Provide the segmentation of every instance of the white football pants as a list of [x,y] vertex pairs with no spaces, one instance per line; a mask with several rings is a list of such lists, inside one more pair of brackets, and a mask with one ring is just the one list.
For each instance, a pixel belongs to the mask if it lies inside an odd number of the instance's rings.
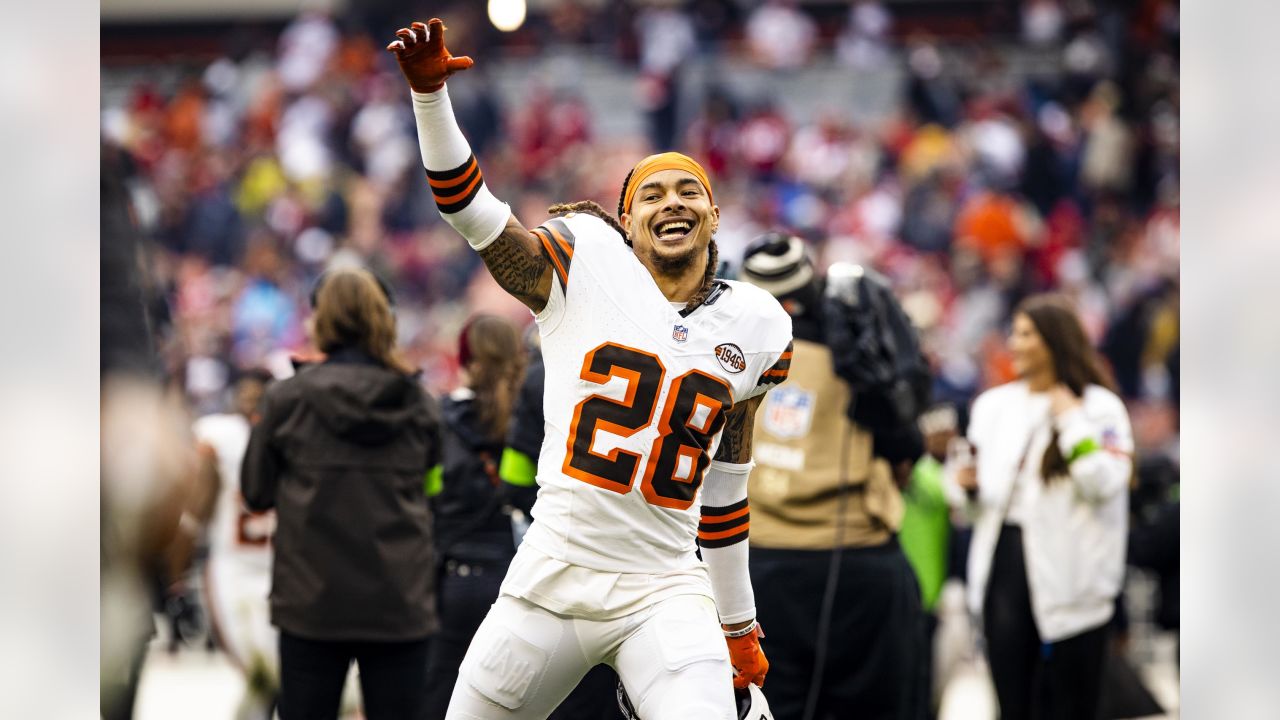
[[736,712],[728,650],[712,599],[699,595],[679,595],[657,603],[630,615],[600,622],[554,614],[522,599],[503,595],[495,602],[473,639],[462,663],[446,716],[447,720],[519,720],[545,718],[564,700],[590,668],[604,661],[616,670],[641,720],[736,720]]

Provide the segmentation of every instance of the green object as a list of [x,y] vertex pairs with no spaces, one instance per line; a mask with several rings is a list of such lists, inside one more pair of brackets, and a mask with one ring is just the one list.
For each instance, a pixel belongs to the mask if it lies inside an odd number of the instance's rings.
[[922,603],[927,612],[932,612],[947,576],[948,549],[950,534],[950,511],[943,487],[941,463],[926,454],[913,468],[909,485],[903,494],[905,509],[899,536],[899,541],[916,575],[921,589]]
[[1094,438],[1086,438],[1073,446],[1070,456],[1067,460],[1069,464],[1102,448]]
[[531,487],[535,485],[537,465],[535,461],[527,455],[508,446],[503,452],[501,457],[498,471],[501,479],[509,484],[521,487]]
[[425,477],[424,486],[425,493],[429,497],[434,497],[440,494],[443,489],[443,466],[438,464],[430,469]]

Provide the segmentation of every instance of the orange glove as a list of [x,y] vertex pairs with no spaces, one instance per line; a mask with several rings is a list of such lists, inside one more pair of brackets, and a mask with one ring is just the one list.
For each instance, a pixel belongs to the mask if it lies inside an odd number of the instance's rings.
[[410,28],[401,28],[395,33],[399,39],[388,44],[386,49],[395,55],[401,70],[413,90],[420,93],[436,92],[443,87],[446,79],[454,73],[471,67],[475,63],[469,56],[453,57],[444,45],[444,24],[439,18],[433,18],[425,25],[420,22],[412,22]]
[[759,623],[754,623],[747,634],[737,637],[726,636],[731,662],[735,672],[733,680],[734,687],[738,689],[746,688],[749,683],[762,687],[769,668],[769,662],[762,650],[759,640],[765,636]]

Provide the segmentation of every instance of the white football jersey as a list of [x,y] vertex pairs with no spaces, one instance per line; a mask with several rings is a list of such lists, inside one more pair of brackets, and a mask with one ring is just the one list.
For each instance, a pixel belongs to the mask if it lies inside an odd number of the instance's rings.
[[733,404],[764,392],[787,377],[791,339],[791,319],[771,295],[749,284],[720,280],[708,300],[686,316],[664,296],[650,274],[614,229],[591,214],[569,213],[534,230],[556,268],[549,304],[537,316],[546,371],[544,394],[545,434],[538,465],[539,494],[532,512],[535,521],[523,540],[553,560],[599,571],[626,573],[659,573],[687,570],[699,564],[695,554],[702,481],[717,448],[727,412]]
[[215,414],[202,417],[194,422],[193,431],[197,441],[211,446],[215,452],[221,485],[210,527],[210,555],[232,559],[269,571],[271,566],[270,538],[274,531],[275,521],[274,512],[252,513],[245,508],[240,491],[240,470],[250,433],[250,422],[241,414]]

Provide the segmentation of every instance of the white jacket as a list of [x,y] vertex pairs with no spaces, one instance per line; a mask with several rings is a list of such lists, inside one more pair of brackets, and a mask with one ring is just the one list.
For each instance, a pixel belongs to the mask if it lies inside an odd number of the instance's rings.
[[1066,459],[1079,442],[1091,437],[1101,448],[1070,463],[1070,479],[1061,478],[1046,486],[1041,477],[1040,464],[1051,437],[1051,419],[1047,394],[1031,394],[1025,382],[1012,382],[986,391],[974,401],[967,438],[977,449],[978,513],[968,560],[968,604],[973,613],[981,612],[1001,524],[1021,458],[1026,454],[1018,484],[1019,507],[1026,567],[1034,617],[1043,642],[1055,642],[1098,627],[1110,619],[1123,580],[1128,518],[1128,484],[1131,476],[1133,444],[1130,423],[1123,403],[1115,394],[1097,385],[1086,388],[1081,406],[1057,419],[1060,449]]

